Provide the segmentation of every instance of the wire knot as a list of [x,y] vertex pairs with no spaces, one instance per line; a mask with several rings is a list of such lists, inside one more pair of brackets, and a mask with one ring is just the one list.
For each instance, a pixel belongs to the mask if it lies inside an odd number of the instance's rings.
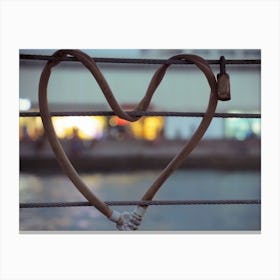
[[121,213],[121,214],[115,211],[113,211],[113,213],[109,219],[115,222],[116,222],[116,226],[118,230],[122,231],[126,231],[137,230],[141,223],[143,215],[144,215],[146,209],[142,207],[138,206],[131,212],[126,212],[128,211]]

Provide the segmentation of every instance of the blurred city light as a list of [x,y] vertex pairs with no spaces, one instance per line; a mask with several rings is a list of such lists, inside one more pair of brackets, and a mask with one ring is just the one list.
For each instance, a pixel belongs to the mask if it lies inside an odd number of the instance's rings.
[[69,117],[53,117],[53,123],[56,132],[59,138],[69,138],[73,136],[73,129],[77,129],[79,138],[86,140],[94,139],[98,139],[102,137],[105,123],[104,117],[92,116],[87,116],[83,117],[77,116],[73,116]]
[[19,103],[19,107],[20,111],[26,111],[30,109],[31,107],[31,101],[28,99],[24,98],[20,98]]

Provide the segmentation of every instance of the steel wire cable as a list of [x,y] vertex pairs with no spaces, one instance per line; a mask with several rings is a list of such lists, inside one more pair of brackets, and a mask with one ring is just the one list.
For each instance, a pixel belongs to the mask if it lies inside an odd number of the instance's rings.
[[[182,112],[174,111],[176,112],[170,111],[135,111],[133,112],[127,112],[130,116],[134,116],[138,117],[143,116],[156,116],[177,117],[204,117],[206,113],[202,112]],[[115,116],[116,114],[112,111],[57,111],[55,112],[50,112],[50,116],[66,116],[64,117],[71,116]],[[261,113],[215,113],[213,118],[261,118]],[[39,117],[41,116],[40,112],[20,112],[19,115],[21,117]]]
[[[135,201],[131,200],[127,201],[104,201],[107,205],[114,206],[127,206],[131,205],[148,206],[155,205],[159,206],[174,205],[233,205],[240,204],[238,205],[249,204],[247,205],[256,204],[261,204],[261,200],[255,199],[250,200],[246,199],[242,200],[169,200]],[[37,208],[68,207],[78,207],[93,206],[87,201],[79,202],[41,202],[37,203],[33,202],[27,203],[20,203],[20,208]]]
[[[153,59],[131,58],[111,58],[97,57],[93,57],[94,61],[98,63],[102,63],[131,64],[173,64],[182,65],[195,64],[190,61],[184,61],[176,59]],[[262,60],[258,59],[228,59],[224,62],[229,65],[260,65]],[[57,58],[51,55],[40,55],[24,54],[20,54],[20,60],[29,60],[46,61],[44,60],[53,61],[57,61]],[[61,61],[77,62],[79,60],[74,57],[63,57],[58,59]],[[216,64],[218,65],[222,62],[219,60],[209,59],[205,61],[209,64]]]

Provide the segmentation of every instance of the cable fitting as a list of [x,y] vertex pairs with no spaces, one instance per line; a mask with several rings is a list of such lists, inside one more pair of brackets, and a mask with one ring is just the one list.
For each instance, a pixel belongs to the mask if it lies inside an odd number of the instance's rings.
[[138,206],[131,212],[126,212],[128,211],[121,213],[121,214],[114,210],[110,218],[108,218],[112,221],[116,222],[116,226],[118,230],[122,231],[126,231],[137,230],[140,224],[141,224],[142,218],[146,210],[145,208]]

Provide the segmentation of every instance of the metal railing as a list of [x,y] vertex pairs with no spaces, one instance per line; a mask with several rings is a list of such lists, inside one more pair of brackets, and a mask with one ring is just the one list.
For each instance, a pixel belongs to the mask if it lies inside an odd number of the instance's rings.
[[[252,199],[250,200],[246,199],[240,200],[168,200],[136,201],[110,201],[104,202],[108,205],[116,206],[137,205],[142,206],[155,205],[159,206],[164,205],[239,205],[237,204],[258,205],[262,204],[260,199]],[[94,58],[95,62],[100,63],[111,63],[134,64],[193,64],[190,62],[186,61],[159,59],[143,59],[121,58]],[[176,117],[203,117],[205,113],[201,112],[182,112],[160,111],[136,111],[132,112],[126,112],[132,116],[153,116]],[[62,207],[78,207],[91,206],[90,202],[84,201],[80,202],[66,202],[24,203],[20,203],[20,208]],[[68,111],[64,112],[59,111],[55,112],[50,112],[51,116],[113,116],[116,114],[112,111]],[[261,59],[239,59],[223,60],[223,63],[220,58],[219,60],[206,60],[210,64],[216,64],[221,66],[221,63],[228,65],[261,65]],[[214,118],[261,118],[261,113],[215,113]],[[51,56],[43,55],[20,54],[20,60],[31,60],[42,61],[55,59]],[[19,117],[36,117],[40,116],[40,112],[20,112]],[[61,59],[64,61],[76,61],[75,57],[68,57]]]

